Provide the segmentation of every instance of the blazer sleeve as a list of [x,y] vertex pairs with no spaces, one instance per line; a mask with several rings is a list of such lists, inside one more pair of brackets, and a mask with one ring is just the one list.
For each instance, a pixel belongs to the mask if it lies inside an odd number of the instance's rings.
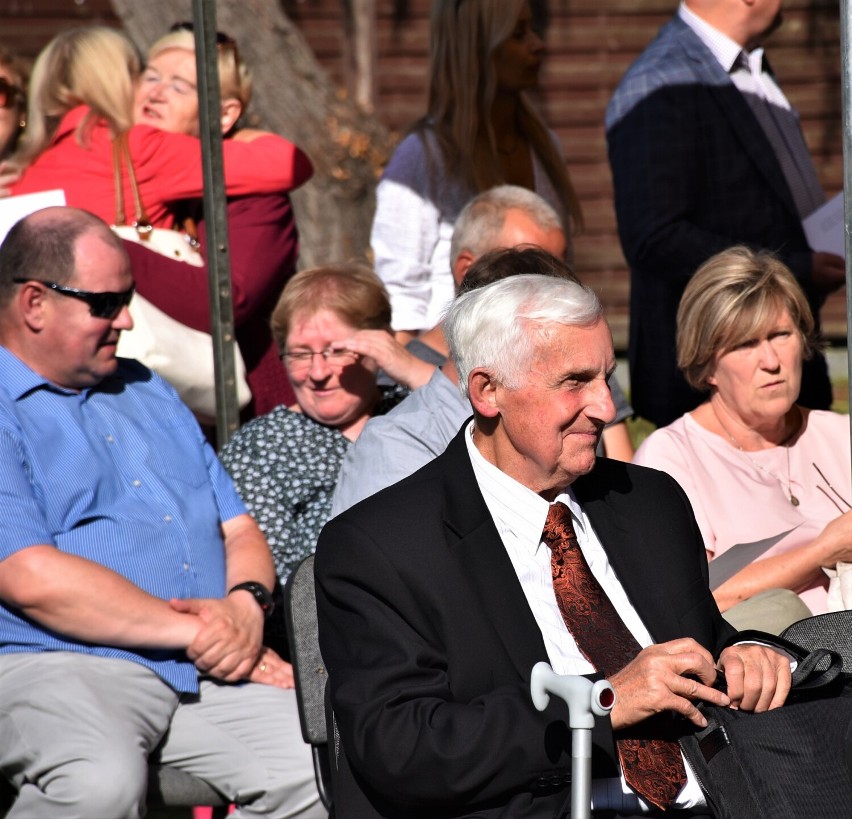
[[[570,766],[570,737],[558,705],[553,700],[545,712],[538,713],[531,704],[528,682],[486,685],[469,697],[457,696],[442,627],[437,625],[447,615],[437,603],[442,594],[441,582],[430,584],[425,578],[436,579],[434,570],[407,571],[391,536],[385,549],[357,525],[349,512],[331,521],[320,535],[315,562],[320,645],[329,674],[332,702],[348,763],[371,790],[399,806],[442,813],[441,808],[481,805],[520,791],[533,791],[542,777],[557,778],[565,787],[565,775]],[[467,664],[482,649],[471,644]],[[459,578],[445,577],[445,584],[458,587]],[[420,588],[412,578],[417,576],[424,578]],[[490,671],[483,662],[482,674],[488,678]]]

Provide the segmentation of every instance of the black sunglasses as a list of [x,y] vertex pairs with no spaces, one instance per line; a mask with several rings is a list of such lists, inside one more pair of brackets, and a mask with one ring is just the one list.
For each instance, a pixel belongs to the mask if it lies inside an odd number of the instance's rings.
[[[236,50],[236,41],[228,35],[218,31],[216,33],[216,41],[217,45],[226,46],[230,46]],[[172,25],[169,30],[172,33],[182,31],[194,32],[194,24],[190,21],[185,21],[183,22],[178,22]]]
[[0,77],[0,108],[8,109],[22,106],[24,99],[24,94],[22,89],[10,82],[5,78]]
[[114,319],[125,306],[129,305],[135,290],[135,284],[127,290],[122,292],[93,292],[69,287],[52,282],[35,279],[16,278],[12,281],[17,284],[22,284],[33,281],[64,296],[76,298],[87,303],[92,316],[104,319]]

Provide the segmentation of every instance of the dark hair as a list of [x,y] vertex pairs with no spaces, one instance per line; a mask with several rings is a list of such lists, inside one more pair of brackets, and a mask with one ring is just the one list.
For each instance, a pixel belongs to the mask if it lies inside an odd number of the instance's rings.
[[564,261],[537,247],[498,249],[486,253],[474,262],[467,271],[459,287],[459,295],[479,288],[514,275],[529,274],[545,275],[567,279],[576,283],[580,283],[571,267]]
[[125,252],[122,242],[101,219],[85,211],[71,208],[51,208],[44,211],[38,211],[20,220],[13,226],[0,246],[0,305],[7,304],[16,286],[12,279],[19,277],[50,280],[59,284],[66,284],[72,280],[75,272],[75,246],[79,237],[90,232],[98,232],[106,242]]

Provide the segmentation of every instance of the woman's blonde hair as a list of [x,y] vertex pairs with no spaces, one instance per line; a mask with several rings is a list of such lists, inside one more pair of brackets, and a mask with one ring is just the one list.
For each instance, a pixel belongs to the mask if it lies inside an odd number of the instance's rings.
[[[241,105],[244,114],[251,100],[253,83],[252,74],[240,56],[235,42],[230,37],[224,37],[225,42],[219,43],[217,47],[218,69],[221,100],[236,99]],[[147,61],[151,60],[164,51],[175,48],[182,49],[195,53],[195,37],[192,31],[187,28],[180,28],[165,35],[153,43],[147,52]]]
[[88,133],[98,119],[106,120],[115,135],[130,129],[133,123],[134,84],[140,70],[139,55],[131,41],[119,31],[103,26],[66,29],[58,35],[42,50],[35,63],[30,81],[27,127],[14,160],[23,167],[39,155],[53,136],[62,117],[77,105],[87,105],[91,110],[82,121],[77,131],[77,141],[85,146]]
[[329,310],[344,322],[357,329],[381,329],[390,331],[391,307],[387,291],[378,276],[369,268],[354,264],[319,267],[300,271],[288,281],[273,312],[271,319],[272,332],[280,351],[284,352],[294,316],[298,314],[309,317],[322,310]]
[[[499,172],[499,157],[490,115],[497,89],[494,55],[497,48],[510,37],[526,0],[435,0],[432,5],[430,43],[428,114],[414,126],[415,131],[433,130],[450,175],[462,179],[477,193],[505,182]],[[544,122],[525,95],[521,94],[518,127],[541,161],[561,201],[565,215],[578,227],[582,225],[582,213],[564,162]]]
[[678,364],[689,384],[698,390],[707,390],[718,356],[769,329],[781,310],[786,310],[802,340],[804,357],[810,357],[816,348],[813,316],[804,293],[788,267],[767,251],[754,251],[744,246],[735,246],[712,257],[701,266],[686,287],[678,309],[676,337]]

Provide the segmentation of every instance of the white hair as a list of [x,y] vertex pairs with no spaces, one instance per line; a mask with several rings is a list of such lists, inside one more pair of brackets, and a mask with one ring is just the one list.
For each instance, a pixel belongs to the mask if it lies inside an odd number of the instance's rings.
[[460,390],[468,397],[468,376],[475,367],[488,369],[498,381],[510,389],[519,389],[542,340],[553,325],[574,326],[590,326],[602,317],[602,307],[595,293],[585,285],[553,276],[527,274],[510,277],[458,296],[448,309],[443,326],[452,359],[458,371]]
[[535,225],[543,231],[564,230],[562,220],[550,204],[539,195],[523,187],[512,185],[501,185],[489,189],[470,200],[460,213],[456,221],[450,247],[450,264],[454,267],[460,253],[468,249],[476,258],[498,246],[505,223],[507,213],[513,209],[525,213]]

